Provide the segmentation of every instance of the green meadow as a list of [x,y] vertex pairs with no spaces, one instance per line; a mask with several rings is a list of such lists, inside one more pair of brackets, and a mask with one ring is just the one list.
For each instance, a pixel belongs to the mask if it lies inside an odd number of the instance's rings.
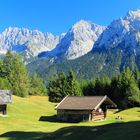
[[[54,108],[56,104],[49,102],[47,97],[35,96],[24,98],[13,96],[13,103],[8,106],[8,113],[7,117],[0,117],[0,140],[78,140],[76,139],[85,140],[125,140],[123,139],[132,140],[140,140],[140,108],[134,108],[122,111],[112,110],[108,110],[107,119],[103,121],[90,122],[72,123],[67,123],[57,122],[56,117],[56,112]],[[122,121],[114,119],[118,116],[120,116],[124,119],[120,120]]]

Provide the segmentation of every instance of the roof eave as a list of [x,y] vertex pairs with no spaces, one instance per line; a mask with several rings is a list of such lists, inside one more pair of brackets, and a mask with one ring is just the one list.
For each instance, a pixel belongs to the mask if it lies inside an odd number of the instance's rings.
[[107,99],[109,100],[110,104],[112,104],[112,107],[113,105],[116,109],[117,106],[114,102],[107,97],[107,95],[104,96],[104,97],[100,102],[94,109],[95,110],[97,110],[102,103]]
[[56,111],[60,105],[68,96],[68,94],[60,103],[59,102],[55,108]]

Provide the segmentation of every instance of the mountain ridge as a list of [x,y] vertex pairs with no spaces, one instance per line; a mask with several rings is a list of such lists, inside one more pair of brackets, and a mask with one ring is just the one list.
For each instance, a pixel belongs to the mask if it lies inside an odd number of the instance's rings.
[[41,32],[38,30],[30,30],[26,28],[10,27],[4,30],[0,35],[0,53],[1,55],[5,55],[6,51],[10,50],[14,52],[20,53],[26,61],[30,60],[30,58],[38,57],[44,57],[47,52],[48,56],[53,56],[56,54],[58,58],[58,54],[64,53],[63,56],[66,56],[67,59],[74,59],[79,57],[89,52],[92,48],[94,43],[97,39],[105,27],[100,26],[83,20],[81,20],[72,26],[67,33],[63,33],[60,35],[55,36],[51,33],[45,33]]
[[48,33],[43,33],[37,30],[30,30],[26,28],[25,28],[10,27],[4,30],[0,35],[0,54],[5,54],[7,50],[11,50],[12,52],[16,52],[22,55],[23,57],[24,55],[26,60],[27,59],[31,57],[35,57],[39,55],[37,54],[43,51],[48,51],[52,50],[61,39],[63,36],[64,35],[56,36],[52,35],[54,34]]
[[80,20],[80,21],[73,25],[72,27],[66,34],[55,48],[50,52],[46,52],[46,54],[44,54],[44,52],[42,57],[48,56],[49,57],[55,57],[64,59],[64,58],[69,60],[74,59],[75,59],[86,54],[92,50],[94,44],[98,38],[105,28],[106,27],[102,26],[92,23],[82,20]]

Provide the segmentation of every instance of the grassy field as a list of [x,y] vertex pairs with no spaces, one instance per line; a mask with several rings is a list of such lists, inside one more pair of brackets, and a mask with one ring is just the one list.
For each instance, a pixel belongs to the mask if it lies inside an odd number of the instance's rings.
[[[72,123],[60,123],[56,121],[56,117],[54,116],[56,113],[54,109],[55,105],[56,104],[48,102],[48,98],[46,97],[41,97],[37,96],[26,98],[22,98],[14,96],[13,99],[13,104],[9,105],[8,106],[8,116],[6,117],[0,117],[0,140],[78,140],[76,139],[85,140],[93,140],[91,139],[98,140],[122,140],[126,138],[128,140],[139,140],[140,138],[140,108],[136,108],[130,109],[124,111],[118,112],[116,110],[112,110],[108,111],[107,121],[90,122]],[[122,123],[114,119],[118,116],[120,116],[123,118]]]

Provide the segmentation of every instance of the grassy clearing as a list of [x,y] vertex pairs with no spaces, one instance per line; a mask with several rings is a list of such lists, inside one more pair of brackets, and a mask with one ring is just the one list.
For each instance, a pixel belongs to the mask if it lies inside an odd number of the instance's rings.
[[[54,116],[56,113],[54,109],[55,105],[56,104],[48,102],[48,98],[46,97],[35,96],[27,98],[22,98],[14,96],[13,99],[13,104],[9,105],[8,106],[8,116],[6,117],[0,117],[0,140],[38,140],[47,140],[51,139],[56,140],[62,139],[60,140],[69,140],[73,139],[90,140],[94,137],[95,140],[103,140],[101,139],[110,140],[115,140],[119,139],[119,140],[123,139],[127,137],[127,140],[131,139],[136,140],[140,138],[139,129],[140,131],[140,108],[136,108],[130,109],[116,113],[115,114],[115,110],[108,111],[108,116],[106,121],[91,122],[71,123],[60,123],[56,122],[56,120]],[[123,123],[116,121],[115,118],[120,115],[123,119]]]

